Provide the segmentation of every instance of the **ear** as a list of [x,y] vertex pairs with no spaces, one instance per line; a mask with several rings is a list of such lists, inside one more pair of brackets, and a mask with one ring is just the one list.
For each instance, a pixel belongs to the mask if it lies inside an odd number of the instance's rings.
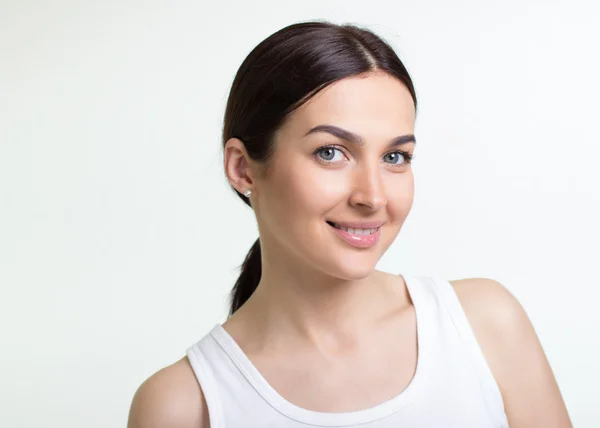
[[245,191],[253,187],[253,178],[252,161],[248,155],[243,142],[237,138],[230,138],[226,143],[224,149],[224,169],[228,180],[233,187],[239,192],[243,194]]

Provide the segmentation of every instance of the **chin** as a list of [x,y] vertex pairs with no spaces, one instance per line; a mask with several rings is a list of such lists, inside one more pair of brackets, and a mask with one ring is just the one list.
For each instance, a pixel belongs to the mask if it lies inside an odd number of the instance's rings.
[[363,256],[363,260],[353,260],[349,258],[335,261],[329,270],[333,276],[335,276],[345,280],[357,280],[362,279],[370,275],[375,270],[376,262],[372,260],[367,256]]

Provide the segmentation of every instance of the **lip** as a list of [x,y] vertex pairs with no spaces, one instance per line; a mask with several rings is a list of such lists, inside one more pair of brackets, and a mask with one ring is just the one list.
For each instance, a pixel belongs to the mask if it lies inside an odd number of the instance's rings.
[[[340,239],[352,246],[358,248],[368,248],[372,247],[378,243],[380,236],[381,232],[381,228],[376,226],[377,224],[381,225],[383,223],[353,223],[356,224],[370,224],[375,226],[362,228],[377,228],[376,232],[372,234],[366,235],[360,235],[352,234],[347,231],[337,228],[328,222],[328,224]],[[341,225],[345,227],[345,223]]]

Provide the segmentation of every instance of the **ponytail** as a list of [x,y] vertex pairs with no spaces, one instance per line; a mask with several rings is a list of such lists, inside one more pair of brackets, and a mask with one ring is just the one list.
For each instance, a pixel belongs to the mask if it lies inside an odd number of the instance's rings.
[[260,280],[262,267],[261,262],[260,240],[258,238],[249,251],[244,261],[241,266],[241,272],[230,294],[230,311],[229,316],[233,315],[249,298],[256,289]]

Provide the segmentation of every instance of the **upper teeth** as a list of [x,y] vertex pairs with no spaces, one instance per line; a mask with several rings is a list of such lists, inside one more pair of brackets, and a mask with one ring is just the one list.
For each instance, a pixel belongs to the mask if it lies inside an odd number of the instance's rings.
[[368,235],[376,232],[378,228],[369,228],[365,229],[353,228],[348,228],[338,224],[334,223],[335,227],[346,231],[352,234],[361,235]]

